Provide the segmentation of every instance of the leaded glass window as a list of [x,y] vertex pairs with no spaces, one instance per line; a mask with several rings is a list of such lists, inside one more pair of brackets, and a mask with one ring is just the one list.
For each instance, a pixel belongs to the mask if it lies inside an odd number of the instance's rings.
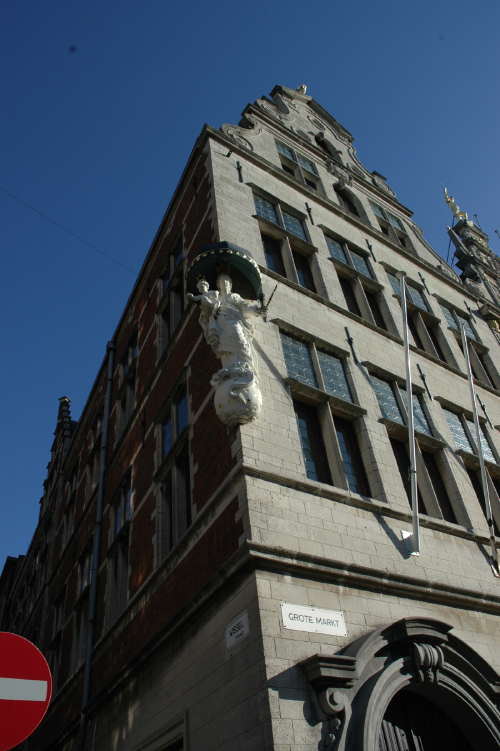
[[[488,440],[485,434],[483,426],[480,423],[480,438],[482,451],[484,459],[491,462],[495,463],[496,461],[490,445]],[[476,433],[475,424],[473,420],[467,419],[467,423],[472,436],[476,441]]]
[[287,371],[289,376],[303,383],[317,388],[318,384],[314,369],[309,346],[307,343],[283,333],[281,333],[282,343]]
[[331,256],[336,259],[347,264],[348,263],[346,254],[343,246],[340,242],[333,238],[327,235],[326,240]]
[[459,327],[464,326],[466,335],[467,337],[475,340],[476,336],[474,331],[471,326],[469,320],[464,316],[456,312],[456,316],[458,320]]
[[[429,435],[433,435],[423,407],[421,396],[417,394],[413,394],[413,398],[412,401],[413,405],[414,427],[416,431]],[[406,406],[407,395],[406,388],[402,386],[399,386],[401,393],[405,406]]]
[[387,273],[389,280],[394,292],[397,296],[401,296],[401,285],[400,280],[395,274],[388,272]]
[[276,141],[277,148],[279,152],[288,158],[293,161],[296,161],[294,152],[293,151],[290,147],[283,143],[279,141]]
[[286,276],[286,274],[281,251],[281,242],[273,237],[263,235],[262,239],[267,268],[283,276]]
[[404,424],[403,416],[399,407],[393,387],[390,383],[371,374],[371,381],[377,397],[383,416],[388,419],[392,420],[401,424]]
[[376,216],[384,220],[386,219],[383,209],[377,204],[373,202],[370,201],[370,203],[374,212]]
[[329,353],[318,350],[318,357],[326,391],[331,394],[347,401],[352,402],[352,396],[347,379],[344,365],[341,359]]
[[467,317],[443,305],[441,305],[442,312],[450,328],[461,333],[461,325],[464,324],[465,332],[467,337],[476,340],[477,338],[475,333]]
[[407,282],[407,287],[408,293],[410,300],[414,305],[422,310],[427,311],[428,309],[427,304],[423,295],[419,289],[411,284]]
[[393,215],[389,212],[387,212],[387,217],[389,222],[394,228],[399,230],[403,232],[405,232],[405,230],[404,226],[399,218]]
[[283,210],[282,212],[284,225],[285,229],[291,233],[304,240],[307,240],[302,220],[295,216]]
[[268,220],[275,224],[279,224],[277,212],[274,204],[255,193],[254,197],[257,215],[264,219]]
[[301,167],[302,167],[309,172],[313,174],[317,175],[317,169],[315,165],[312,161],[298,153],[297,156],[297,160]]
[[461,420],[459,415],[445,408],[444,413],[455,444],[458,449],[462,449],[470,453],[474,453],[474,451]]
[[350,253],[353,265],[356,270],[366,276],[372,276],[371,272],[369,267],[365,256],[351,249],[350,248]]

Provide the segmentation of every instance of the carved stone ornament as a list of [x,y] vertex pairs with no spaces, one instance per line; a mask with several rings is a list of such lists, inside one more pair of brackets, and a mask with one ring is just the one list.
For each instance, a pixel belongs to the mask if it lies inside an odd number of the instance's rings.
[[327,164],[327,168],[329,172],[337,178],[337,185],[341,188],[353,185],[352,184],[352,177],[350,173],[344,166],[337,163],[330,159]]
[[[214,406],[219,419],[226,425],[243,424],[256,418],[263,407],[253,343],[254,330],[253,321],[264,312],[261,299],[260,273],[257,265],[249,253],[243,249],[222,242],[199,252],[188,270],[188,288],[196,288],[199,294],[188,293],[189,298],[200,305],[199,320],[206,341],[220,361],[222,366],[211,378],[211,385],[215,387]],[[246,299],[233,290],[233,278],[237,278],[242,288],[255,295],[255,299]],[[207,276],[212,279],[217,289],[211,289]]]
[[413,643],[413,655],[416,671],[416,676],[420,682],[437,683],[440,668],[443,666],[444,658],[442,649],[438,646],[431,644]]
[[[230,124],[223,124],[220,129],[228,138],[238,145],[250,151],[255,150],[252,144],[241,132],[246,130],[239,126],[234,125]],[[245,131],[248,133],[248,130]]]

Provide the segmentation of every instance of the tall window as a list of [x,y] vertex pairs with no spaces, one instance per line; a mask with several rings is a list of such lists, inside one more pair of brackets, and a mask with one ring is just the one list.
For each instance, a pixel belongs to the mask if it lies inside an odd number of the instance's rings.
[[129,341],[125,352],[119,364],[118,394],[119,404],[119,428],[117,432],[117,437],[122,434],[135,408],[135,403],[137,360],[139,352],[137,342],[137,335],[134,334]]
[[[424,406],[423,397],[419,394],[413,394],[414,425],[416,436],[416,452],[419,512],[456,523],[457,519],[451,501],[445,478],[449,479],[450,475],[443,452],[428,440],[433,434]],[[404,385],[399,385],[394,381],[388,381],[372,374],[371,380],[383,417],[388,420],[387,427],[389,439],[407,496],[410,502],[409,461],[407,450],[407,437],[406,430],[403,426],[407,426],[406,391]]]
[[382,286],[375,279],[368,253],[354,248],[342,239],[325,233],[325,238],[330,254],[330,258],[335,266],[347,308],[352,313],[361,317],[380,328],[389,329],[386,322],[389,318],[388,310],[381,294]]
[[168,252],[164,271],[160,281],[161,285],[161,297],[158,315],[158,353],[161,354],[166,348],[176,332],[185,310],[184,280],[184,247],[182,233],[175,240],[169,253]]
[[441,309],[449,328],[455,337],[459,347],[465,357],[463,350],[462,333],[462,326],[464,327],[468,345],[469,355],[472,373],[478,382],[490,388],[500,388],[500,380],[496,369],[491,359],[487,348],[482,345],[470,321],[470,317],[456,309],[442,304]]
[[161,478],[158,511],[158,523],[157,530],[159,559],[163,558],[177,543],[191,524],[191,487],[188,431],[189,423],[189,409],[186,388],[183,386],[177,390],[168,406],[161,428],[161,457],[160,474]]
[[[315,345],[282,332],[282,343],[294,404],[306,475],[311,479],[330,484],[364,495],[371,495],[357,437],[359,416],[363,411],[353,403],[353,394],[348,379],[344,359]],[[305,403],[299,398],[306,396],[312,403]]]
[[322,192],[322,188],[317,169],[315,164],[308,158],[296,151],[286,144],[277,140],[276,144],[282,170],[316,192]]
[[361,216],[358,208],[356,199],[355,199],[353,194],[348,190],[344,188],[339,187],[335,185],[334,187],[334,191],[340,206],[345,212],[354,216],[359,217]]
[[128,470],[117,492],[110,509],[109,541],[110,545],[108,556],[108,575],[107,580],[106,617],[108,624],[113,623],[125,609],[128,599],[129,553],[129,523],[132,517],[132,491],[131,474]]
[[[426,352],[440,361],[454,365],[454,359],[442,333],[437,319],[431,312],[422,289],[416,283],[406,280],[407,294],[408,326],[414,346]],[[388,278],[395,294],[400,301],[401,295],[400,280],[395,273],[387,271]]]
[[285,277],[296,284],[314,292],[318,292],[318,285],[315,279],[319,279],[319,271],[314,254],[315,249],[307,243],[303,243],[284,233],[281,237],[263,232],[261,236],[267,268],[275,273]]
[[396,216],[375,202],[370,201],[371,206],[376,218],[382,233],[407,250],[412,250],[412,246],[405,224]]

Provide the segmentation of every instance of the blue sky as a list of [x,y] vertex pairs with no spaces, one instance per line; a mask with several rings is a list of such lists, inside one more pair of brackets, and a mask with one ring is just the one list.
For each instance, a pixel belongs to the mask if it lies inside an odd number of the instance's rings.
[[[308,92],[354,134],[358,153],[365,165],[386,175],[402,202],[414,210],[415,218],[436,250],[446,256],[448,244],[445,228],[451,218],[440,193],[446,184],[461,206],[477,217],[497,250],[500,242],[492,231],[498,227],[499,121],[500,106],[498,93],[500,5],[496,0],[469,2],[389,2],[289,1],[192,3],[162,0],[88,2],[4,0],[0,29],[2,84],[0,219],[3,270],[0,301],[3,324],[3,366],[0,372],[4,429],[1,437],[2,493],[0,512],[0,568],[5,556],[25,552],[35,526],[57,410],[58,396],[70,396],[74,418],[78,418],[120,313],[202,123],[237,122],[245,104],[270,91],[276,82],[293,87],[306,82]],[[10,196],[14,195],[73,232],[72,236]]]

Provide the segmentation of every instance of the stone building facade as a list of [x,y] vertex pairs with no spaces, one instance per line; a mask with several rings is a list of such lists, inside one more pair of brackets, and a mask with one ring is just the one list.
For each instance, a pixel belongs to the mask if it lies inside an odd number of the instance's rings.
[[[382,175],[367,170],[356,157],[351,134],[304,91],[280,87],[246,107],[240,124],[202,129],[110,343],[80,419],[72,420],[69,399],[61,399],[37,528],[26,555],[8,559],[0,580],[0,628],[27,635],[47,654],[54,676],[54,697],[46,719],[24,749],[32,751],[175,751],[318,751],[402,751],[406,749],[497,749],[499,740],[500,584],[490,543],[460,330],[465,325],[480,409],[481,441],[497,535],[499,528],[500,442],[498,261],[485,234],[466,218],[455,224],[453,236],[462,270],[461,277],[436,254]],[[224,260],[235,292],[257,304],[259,295],[244,276],[250,265],[262,288],[262,313],[254,318],[253,350],[262,407],[251,420],[222,421],[214,411],[212,377],[222,366],[199,319],[200,303],[187,296],[191,273],[202,253]],[[421,535],[421,555],[411,555],[404,359],[399,272],[407,274]]]

